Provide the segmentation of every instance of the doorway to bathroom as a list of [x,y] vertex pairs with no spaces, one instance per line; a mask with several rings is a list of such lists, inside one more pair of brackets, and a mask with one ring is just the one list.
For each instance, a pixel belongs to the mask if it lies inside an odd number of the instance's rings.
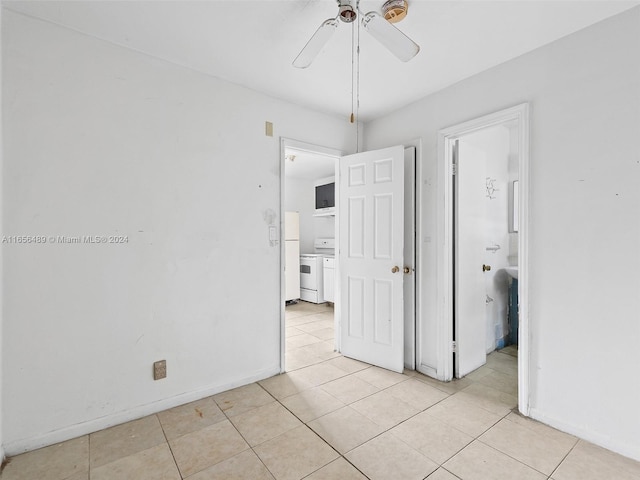
[[510,306],[509,295],[517,281],[510,273],[518,270],[518,233],[514,223],[513,192],[518,180],[518,146],[514,139],[514,123],[510,122],[485,128],[462,136],[454,141],[452,162],[457,172],[452,176],[453,186],[454,272],[453,276],[454,302],[453,328],[454,340],[460,347],[461,355],[454,351],[454,376],[460,379],[486,363],[486,355],[509,346],[510,350],[517,351],[517,315]]
[[480,374],[475,371],[487,363],[494,367],[497,362],[511,363],[510,372],[517,376],[519,410],[528,415],[528,315],[527,308],[528,146],[528,105],[524,104],[442,130],[439,134],[441,176],[439,180],[443,212],[443,246],[439,256],[443,262],[439,278],[444,300],[440,307],[440,322],[444,355],[442,378],[446,380]]

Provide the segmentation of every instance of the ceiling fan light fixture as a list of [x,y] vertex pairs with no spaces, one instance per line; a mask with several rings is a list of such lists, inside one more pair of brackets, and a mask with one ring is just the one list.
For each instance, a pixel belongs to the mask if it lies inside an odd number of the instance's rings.
[[340,20],[346,23],[352,23],[357,17],[357,5],[354,6],[354,0],[338,0],[339,6],[339,16]]
[[392,23],[396,23],[400,21],[406,17],[408,9],[408,4],[407,0],[387,0],[382,7],[382,11],[384,18],[388,21]]

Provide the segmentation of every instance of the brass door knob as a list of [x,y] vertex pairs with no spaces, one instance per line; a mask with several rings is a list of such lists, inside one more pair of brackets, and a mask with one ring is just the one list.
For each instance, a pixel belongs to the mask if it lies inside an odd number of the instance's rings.
[[398,266],[393,266],[395,267],[392,267],[391,271],[392,273],[396,273],[400,270]]
[[407,266],[405,266],[403,270],[404,274],[410,274],[411,272],[411,268]]
[[483,272],[489,271],[491,270],[491,266],[489,265],[484,265],[484,263],[482,268]]

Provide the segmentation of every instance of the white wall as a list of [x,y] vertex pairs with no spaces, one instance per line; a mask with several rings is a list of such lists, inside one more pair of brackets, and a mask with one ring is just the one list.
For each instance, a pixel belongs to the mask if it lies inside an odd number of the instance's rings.
[[[315,113],[213,78],[59,27],[4,10],[2,38],[3,57],[4,175],[2,189],[4,235],[127,235],[128,244],[5,245],[3,332],[2,344],[4,444],[9,454],[66,439],[280,372],[280,247],[269,245],[266,217],[280,211],[280,136],[347,151],[353,143],[352,127],[344,120]],[[153,361],[167,359],[168,379],[152,381]],[[275,137],[265,137],[265,120],[274,122]]]
[[[622,14],[470,78],[365,126],[365,145],[367,150],[422,138],[422,212],[421,219],[423,256],[421,260],[422,322],[434,318],[437,226],[436,195],[437,133],[440,129],[524,102],[531,104],[530,294],[531,350],[530,354],[531,416],[634,458],[640,459],[640,416],[636,415],[640,399],[640,347],[640,275],[640,162],[637,138],[640,124],[640,6]],[[427,337],[419,340],[429,346]]]
[[312,180],[288,177],[285,177],[284,196],[285,211],[295,211],[299,212],[300,226],[300,253],[309,253],[313,252],[313,242],[315,237],[313,216],[315,205],[314,181]]
[[314,242],[316,238],[335,238],[335,216],[314,216],[315,210],[315,187],[318,182],[315,180],[287,177],[285,179],[285,197],[284,202],[286,211],[296,211],[300,213],[300,253],[314,253]]

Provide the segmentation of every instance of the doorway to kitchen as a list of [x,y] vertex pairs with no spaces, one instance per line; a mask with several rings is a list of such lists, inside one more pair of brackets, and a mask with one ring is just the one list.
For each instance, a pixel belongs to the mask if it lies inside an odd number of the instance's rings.
[[282,309],[282,371],[290,371],[305,367],[339,356],[335,333],[337,324],[336,315],[338,299],[335,294],[335,249],[338,208],[336,201],[335,183],[336,171],[341,152],[284,138],[281,143],[282,155],[281,196],[283,225],[282,266],[284,295]]

